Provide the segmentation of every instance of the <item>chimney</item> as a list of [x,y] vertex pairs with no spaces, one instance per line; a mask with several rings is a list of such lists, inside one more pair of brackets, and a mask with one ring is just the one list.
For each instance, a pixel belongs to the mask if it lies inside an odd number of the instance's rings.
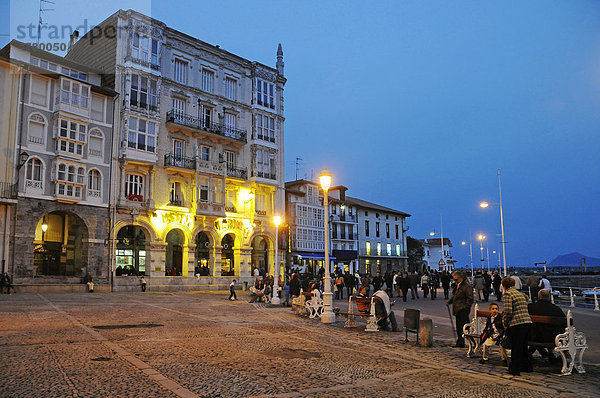
[[76,29],[70,36],[68,51],[69,52],[77,40],[79,36],[79,33]]

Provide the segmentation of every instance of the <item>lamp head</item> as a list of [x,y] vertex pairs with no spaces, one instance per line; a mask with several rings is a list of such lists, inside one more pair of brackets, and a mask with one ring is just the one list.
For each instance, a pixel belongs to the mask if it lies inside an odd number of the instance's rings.
[[332,175],[331,174],[326,168],[324,168],[319,175],[319,179],[321,187],[326,191],[330,188],[331,184]]
[[461,245],[466,245],[466,243],[467,242],[463,241],[462,240]]
[[20,169],[27,161],[29,157],[29,154],[26,152],[24,151],[20,153],[19,158],[19,163],[17,168]]
[[482,202],[478,205],[482,208],[487,208],[489,205],[489,203],[487,202]]
[[281,216],[277,215],[276,214],[273,218],[273,222],[276,227],[278,227],[281,223]]
[[47,222],[46,224],[45,220],[41,226],[42,231],[45,232],[47,231],[48,227]]
[[435,234],[435,232],[430,232],[429,234],[430,236],[434,236]]

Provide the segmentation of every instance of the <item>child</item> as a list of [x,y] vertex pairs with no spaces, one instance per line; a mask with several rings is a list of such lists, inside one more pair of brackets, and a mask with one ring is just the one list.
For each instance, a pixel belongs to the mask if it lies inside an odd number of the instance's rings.
[[237,299],[237,297],[235,291],[236,278],[235,280],[234,278],[229,287],[230,291],[230,295],[228,299],[232,301],[238,300]]
[[507,358],[505,349],[501,345],[502,340],[504,333],[504,328],[502,322],[502,317],[499,313],[499,308],[496,303],[492,303],[489,307],[490,314],[487,318],[486,324],[481,338],[482,342],[482,354],[483,358],[479,362],[483,364],[488,361],[488,352],[491,346],[495,345],[499,345],[502,360],[504,365],[507,365]]

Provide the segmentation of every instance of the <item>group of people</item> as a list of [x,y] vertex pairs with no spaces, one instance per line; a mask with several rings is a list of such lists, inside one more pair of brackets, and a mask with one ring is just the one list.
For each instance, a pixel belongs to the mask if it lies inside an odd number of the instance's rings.
[[[553,342],[556,335],[564,329],[551,325],[533,325],[530,315],[560,316],[565,317],[564,312],[551,302],[551,288],[547,278],[543,277],[544,283],[540,282],[539,286],[545,286],[537,292],[537,300],[528,305],[529,297],[516,288],[516,281],[521,282],[519,277],[506,277],[501,280],[501,295],[503,302],[503,310],[501,314],[498,304],[492,303],[489,308],[490,312],[481,338],[483,347],[483,354],[482,363],[487,363],[489,350],[494,345],[500,346],[500,352],[504,364],[508,364],[508,370],[511,375],[518,375],[522,372],[529,372],[533,371],[532,355],[537,349],[543,357],[548,356],[552,359],[552,354],[542,348],[529,348],[528,341],[545,342]],[[469,314],[474,300],[473,289],[462,271],[454,271],[452,275],[455,282],[455,286],[452,297],[447,301],[447,305],[452,305],[453,314],[456,318],[457,334],[457,340],[454,347],[464,347],[463,326],[469,322]],[[504,347],[508,345],[507,341],[510,341],[511,357],[510,363],[507,363],[507,357]]]

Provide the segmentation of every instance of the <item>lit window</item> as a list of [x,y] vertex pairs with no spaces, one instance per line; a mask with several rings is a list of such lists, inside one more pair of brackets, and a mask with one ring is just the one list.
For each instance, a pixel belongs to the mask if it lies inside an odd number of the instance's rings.
[[380,256],[381,254],[381,243],[378,242],[377,245],[377,255]]
[[370,242],[366,242],[366,255],[371,255],[371,244]]
[[143,201],[144,193],[143,194],[144,184],[144,177],[139,175],[133,174],[127,174],[126,176],[125,193],[126,197],[130,200],[137,201]]

